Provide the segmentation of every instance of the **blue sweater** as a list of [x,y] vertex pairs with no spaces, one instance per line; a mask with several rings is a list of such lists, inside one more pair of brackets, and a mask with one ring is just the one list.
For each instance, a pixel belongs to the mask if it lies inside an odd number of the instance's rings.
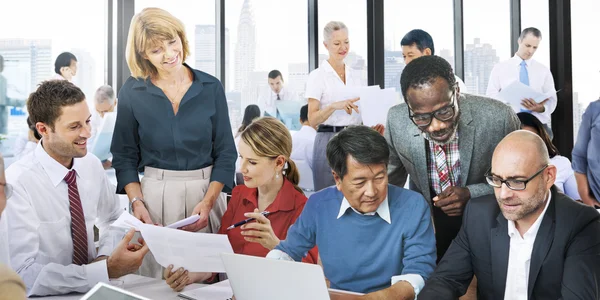
[[391,225],[377,215],[369,216],[356,213],[350,208],[338,220],[337,218],[344,195],[334,187],[327,188],[311,196],[307,202],[301,215],[290,228],[286,239],[275,248],[289,254],[295,261],[300,261],[305,253],[317,245],[324,269],[325,276],[329,279],[332,288],[364,293],[369,293],[390,287],[392,276],[407,274],[420,274],[425,282],[434,269],[436,258],[435,239],[431,219],[429,206],[421,194],[388,184],[388,199],[391,221]]

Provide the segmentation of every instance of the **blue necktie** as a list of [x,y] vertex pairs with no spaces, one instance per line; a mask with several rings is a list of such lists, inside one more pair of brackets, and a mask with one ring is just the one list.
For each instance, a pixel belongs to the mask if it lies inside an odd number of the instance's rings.
[[[524,84],[525,85],[529,86],[529,79],[527,67],[525,60],[521,60],[523,61],[520,63],[520,67],[519,78],[520,82]],[[526,112],[531,113],[531,111],[523,108],[521,108],[520,111],[522,112]]]

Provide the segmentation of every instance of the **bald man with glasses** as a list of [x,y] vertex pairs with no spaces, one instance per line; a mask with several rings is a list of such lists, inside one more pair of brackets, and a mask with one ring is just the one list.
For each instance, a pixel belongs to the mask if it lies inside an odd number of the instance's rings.
[[455,299],[464,295],[474,274],[478,283],[478,300],[491,299],[600,299],[600,215],[592,208],[576,202],[558,191],[554,185],[557,169],[550,162],[547,148],[540,137],[530,132],[519,130],[510,134],[499,143],[494,152],[490,169],[484,178],[494,190],[494,194],[470,200],[464,212],[462,228],[436,269],[419,295],[419,300],[434,299],[438,300]]

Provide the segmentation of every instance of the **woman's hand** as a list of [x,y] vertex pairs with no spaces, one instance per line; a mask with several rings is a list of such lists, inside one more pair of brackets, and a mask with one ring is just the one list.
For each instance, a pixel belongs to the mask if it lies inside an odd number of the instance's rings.
[[242,232],[241,233],[246,241],[260,243],[264,247],[270,250],[272,250],[281,242],[274,233],[269,219],[260,213],[258,209],[255,209],[253,213],[247,213],[244,215],[248,218],[254,218],[257,220],[255,222],[247,223],[241,227]]
[[146,224],[154,224],[146,207],[142,200],[139,200],[134,202],[132,206],[133,214],[135,217],[141,221]]
[[183,227],[180,229],[187,231],[195,232],[200,230],[204,228],[208,225],[208,217],[214,203],[205,199],[196,205],[193,211],[192,215],[196,214],[200,214],[200,219],[194,223]]
[[168,266],[170,267],[164,269],[163,275],[165,279],[167,284],[176,292],[180,292],[187,285],[191,283],[189,276],[189,272],[185,269],[181,268],[172,273],[173,265]]
[[352,110],[353,110],[357,113],[359,113],[358,106],[354,103],[360,100],[359,96],[356,98],[340,101],[338,101],[330,104],[330,106],[336,110],[345,110],[348,115],[352,114]]

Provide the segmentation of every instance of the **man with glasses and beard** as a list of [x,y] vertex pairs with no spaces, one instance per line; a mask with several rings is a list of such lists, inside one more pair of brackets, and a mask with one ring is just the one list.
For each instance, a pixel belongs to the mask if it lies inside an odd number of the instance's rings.
[[515,131],[501,141],[493,154],[491,169],[486,173],[486,181],[494,190],[495,196],[487,195],[470,201],[465,210],[461,230],[419,295],[419,300],[436,299],[456,299],[465,293],[473,276],[477,277],[479,299],[600,299],[600,215],[592,208],[576,202],[558,191],[554,184],[557,172],[556,167],[550,164],[548,151],[542,139],[535,134],[527,131]]
[[493,151],[496,146],[507,134],[520,128],[519,119],[509,106],[493,99],[467,94],[461,94],[457,86],[452,68],[446,60],[437,56],[424,56],[416,59],[406,66],[401,76],[401,88],[405,102],[390,109],[385,134],[390,148],[389,183],[399,186],[404,186],[410,174],[410,188],[421,193],[431,204],[436,236],[438,262],[460,229],[463,210],[469,199],[494,193],[492,188],[485,183],[484,174],[489,168]]

